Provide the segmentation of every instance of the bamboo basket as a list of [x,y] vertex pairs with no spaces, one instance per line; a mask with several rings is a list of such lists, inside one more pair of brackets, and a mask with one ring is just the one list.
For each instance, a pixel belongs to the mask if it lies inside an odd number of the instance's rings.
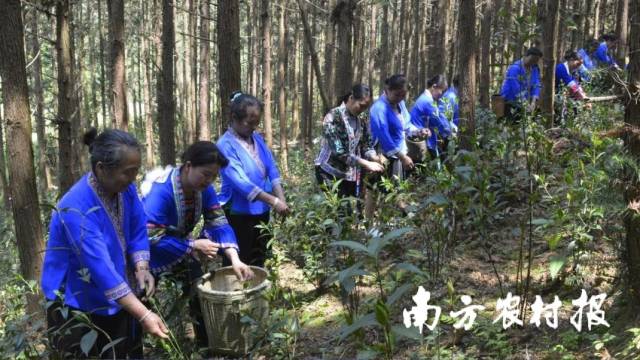
[[218,355],[243,356],[248,354],[253,344],[250,324],[242,323],[241,319],[244,315],[248,315],[257,321],[261,321],[268,313],[268,302],[263,295],[271,286],[267,271],[259,267],[251,266],[255,275],[254,279],[248,281],[246,285],[237,279],[231,267],[223,267],[205,275],[199,280],[197,288],[208,339],[209,347],[212,353]]

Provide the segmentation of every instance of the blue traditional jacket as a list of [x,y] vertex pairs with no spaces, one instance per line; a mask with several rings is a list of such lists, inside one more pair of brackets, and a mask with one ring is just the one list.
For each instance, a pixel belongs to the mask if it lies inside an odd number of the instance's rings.
[[55,300],[61,294],[66,305],[87,312],[103,315],[113,315],[121,309],[116,300],[132,292],[134,264],[140,261],[148,261],[150,257],[145,214],[134,185],[129,185],[126,190],[119,194],[113,203],[109,201],[97,183],[93,174],[89,173],[81,178],[62,198],[52,216],[49,235],[44,259],[41,284],[45,297],[50,300]]
[[526,70],[521,59],[516,62],[509,66],[501,89],[500,94],[505,100],[510,102],[523,101],[527,101],[533,98],[539,98],[541,86],[540,79],[540,71],[537,65],[532,65],[529,74]]
[[616,66],[617,64],[613,56],[609,55],[608,46],[605,40],[599,44],[597,50],[593,53],[594,58],[600,66]]
[[434,99],[429,91],[425,90],[417,99],[411,111],[411,121],[417,128],[429,128],[431,131],[431,135],[427,140],[427,145],[429,149],[435,149],[437,145],[437,141],[439,137],[446,138],[451,135],[451,130],[448,120]]
[[571,73],[567,62],[557,64],[555,71],[555,83],[557,91],[561,91],[563,86],[566,86],[573,97],[579,99],[583,99],[586,95],[583,90],[580,84],[576,78],[578,73]]
[[411,123],[411,118],[404,101],[401,101],[398,105],[400,110],[400,114],[396,114],[384,93],[375,101],[370,110],[370,122],[371,134],[374,145],[380,148],[385,156],[392,157],[400,153],[407,154],[406,136],[411,136],[418,130],[415,125]]
[[586,51],[585,49],[580,49],[576,52],[581,56],[583,63],[578,70],[578,74],[580,75],[580,78],[586,81],[591,81],[591,71],[596,68],[594,61]]
[[459,124],[459,102],[458,93],[456,87],[450,86],[444,93],[439,101],[439,107],[441,112],[446,116],[449,121],[454,123],[457,127]]
[[270,211],[269,205],[262,201],[257,201],[256,197],[262,192],[270,193],[273,187],[281,182],[280,176],[275,159],[260,135],[254,132],[252,135],[253,145],[245,141],[230,128],[229,128],[217,142],[218,148],[229,161],[229,165],[221,170],[222,183],[219,198],[221,205],[230,204],[231,213],[240,214],[259,215]]
[[220,253],[226,248],[232,247],[238,250],[235,234],[230,226],[220,205],[214,188],[211,184],[203,192],[196,192],[192,201],[186,201],[180,180],[180,168],[167,167],[153,171],[147,175],[141,188],[144,208],[147,215],[147,228],[151,245],[151,259],[150,264],[151,270],[155,273],[169,270],[192,252],[194,243],[190,236],[202,215],[204,219],[204,224],[200,238],[207,238],[220,244]]

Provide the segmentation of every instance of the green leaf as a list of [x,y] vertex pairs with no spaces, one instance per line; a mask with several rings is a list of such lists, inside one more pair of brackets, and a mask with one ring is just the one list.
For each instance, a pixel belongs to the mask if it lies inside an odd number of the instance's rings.
[[102,356],[105,352],[114,347],[119,343],[125,340],[126,338],[127,337],[122,337],[120,338],[119,338],[110,342],[103,347],[100,353],[100,356]]
[[389,311],[386,305],[380,300],[379,299],[376,303],[375,308],[375,316],[378,323],[379,324],[385,326],[390,323],[389,322]]
[[80,346],[83,353],[88,356],[88,355],[90,351],[94,345],[97,339],[98,335],[97,331],[92,329],[89,332],[82,336],[80,343]]
[[329,245],[334,246],[340,246],[349,248],[355,251],[360,252],[367,254],[368,254],[368,250],[366,246],[360,243],[353,241],[335,241],[337,242],[333,242]]
[[442,194],[440,193],[430,196],[426,201],[428,203],[432,203],[436,205],[444,205],[449,203],[448,199]]
[[558,245],[562,238],[562,237],[561,233],[557,233],[557,234],[550,236],[547,239],[547,243],[549,247],[550,250],[552,250],[556,249]]
[[385,305],[389,306],[393,305],[396,301],[400,299],[406,292],[413,288],[413,284],[405,284],[401,286],[395,289],[395,290],[388,298]]
[[357,319],[350,325],[342,328],[339,335],[339,340],[341,341],[343,340],[354,332],[360,329],[368,326],[377,325],[378,323],[376,319],[376,313],[370,313]]
[[367,250],[370,256],[377,257],[379,252],[392,240],[394,240],[413,230],[413,228],[409,227],[402,228],[396,229],[386,234],[380,238],[374,237],[370,242]]
[[409,328],[407,328],[403,325],[396,325],[392,327],[391,331],[398,336],[401,337],[414,340],[420,340],[423,338],[416,327],[412,326]]
[[422,275],[427,275],[427,273],[420,269],[416,266],[410,263],[403,262],[396,265],[395,264],[396,269],[411,272]]
[[531,223],[533,225],[547,225],[552,223],[552,221],[548,219],[540,218],[536,218],[538,219],[533,219]]
[[555,256],[550,258],[549,268],[551,277],[553,279],[555,279],[562,268],[565,264],[567,259],[565,256]]

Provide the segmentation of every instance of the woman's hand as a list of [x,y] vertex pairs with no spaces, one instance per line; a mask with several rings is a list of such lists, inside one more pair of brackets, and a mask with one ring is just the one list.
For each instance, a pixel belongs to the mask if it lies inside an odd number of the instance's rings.
[[238,253],[236,249],[232,247],[224,249],[225,254],[230,261],[235,274],[242,281],[250,280],[255,276],[253,272],[249,266],[240,260]]
[[276,197],[272,204],[272,207],[276,212],[277,213],[281,215],[286,215],[290,213],[290,209],[285,201]]
[[242,281],[250,280],[251,279],[255,276],[254,273],[250,267],[244,263],[240,261],[236,262],[238,263],[233,263],[232,266],[234,272],[238,278]]
[[142,326],[144,331],[154,336],[158,337],[162,339],[167,339],[169,338],[168,334],[168,330],[166,326],[160,317],[156,313],[151,312],[143,318],[140,322]]
[[410,170],[414,168],[414,164],[411,158],[405,154],[400,153],[399,156],[400,162],[401,160],[402,165],[405,170]]
[[362,167],[366,170],[370,172],[380,172],[384,171],[384,166],[381,164],[377,162],[371,161],[369,161],[362,159],[361,163],[360,163]]
[[148,268],[137,269],[135,272],[135,276],[139,290],[144,290],[144,296],[147,297],[153,296],[155,292],[155,280]]
[[218,251],[220,247],[220,244],[212,241],[208,239],[198,239],[194,241],[194,249],[196,250],[208,258],[212,258],[216,256]]

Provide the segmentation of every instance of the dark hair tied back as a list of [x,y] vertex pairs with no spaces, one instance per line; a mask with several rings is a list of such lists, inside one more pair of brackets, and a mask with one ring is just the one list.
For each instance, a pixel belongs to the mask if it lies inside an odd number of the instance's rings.
[[390,90],[396,90],[404,88],[407,84],[407,80],[405,75],[403,74],[395,74],[385,80],[385,83],[386,87]]
[[371,96],[371,91],[369,86],[365,84],[356,84],[351,88],[350,92],[344,95],[339,98],[337,106],[339,106],[343,103],[347,102],[350,96],[353,96],[355,100],[360,100],[366,97]]
[[440,88],[445,88],[448,86],[447,81],[445,76],[441,74],[438,74],[427,81],[427,88],[432,88],[430,87],[436,86]]
[[230,110],[231,116],[233,120],[240,120],[244,119],[247,115],[247,108],[252,106],[256,106],[262,111],[264,106],[262,102],[255,97],[251,95],[242,93],[241,91],[235,91],[230,95],[231,105]]
[[531,47],[526,51],[525,56],[532,56],[543,57],[543,53],[542,52],[539,48],[535,47]]
[[228,161],[224,155],[219,150],[215,144],[209,141],[198,141],[187,148],[182,155],[181,159],[183,164],[190,162],[193,167],[214,164],[224,167],[228,165]]
[[124,131],[116,129],[106,129],[98,135],[97,128],[92,128],[83,135],[83,141],[89,148],[91,165],[94,172],[98,161],[107,167],[117,167],[121,162],[124,154],[123,149],[126,147],[134,149],[140,153],[140,145],[136,139],[130,134]]

